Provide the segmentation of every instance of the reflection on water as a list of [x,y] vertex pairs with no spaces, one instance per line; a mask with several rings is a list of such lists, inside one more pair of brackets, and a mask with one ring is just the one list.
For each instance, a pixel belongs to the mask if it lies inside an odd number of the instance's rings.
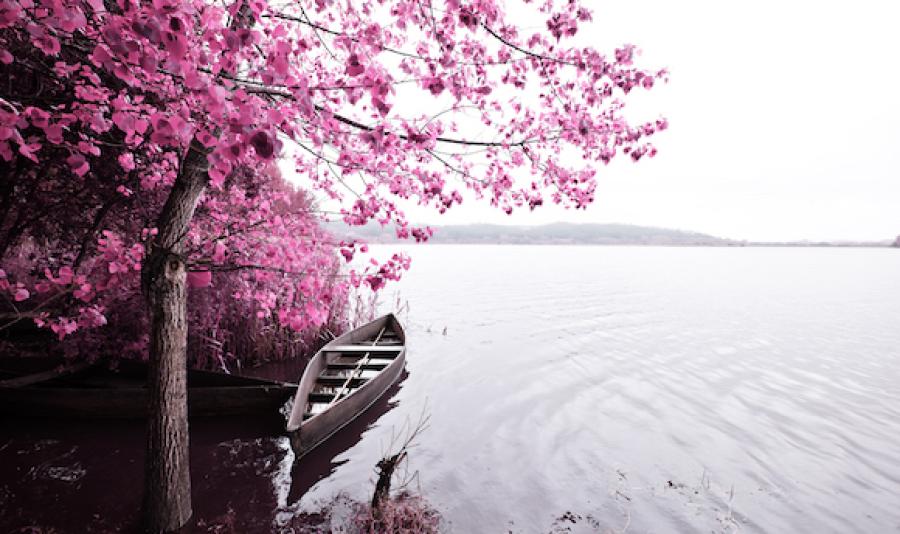
[[[810,533],[893,532],[900,530],[900,453],[896,443],[900,432],[900,253],[886,249],[810,249],[607,247],[429,246],[415,248],[413,269],[400,285],[411,310],[402,317],[409,339],[408,377],[359,420],[295,465],[286,439],[262,421],[192,422],[193,488],[196,516],[209,521],[234,508],[241,532],[266,532],[316,510],[340,493],[362,501],[372,496],[374,466],[404,426],[427,409],[431,424],[410,454],[409,466],[427,499],[441,512],[451,532],[693,532]],[[135,522],[142,472],[143,430],[142,424],[4,421],[0,429],[0,532],[21,526],[37,516],[49,526],[91,525],[94,531],[126,529]]]
[[[136,421],[79,421],[6,418],[0,427],[0,533],[30,526],[55,529],[59,532],[137,532],[142,485],[144,424]],[[234,527],[240,532],[270,532],[303,513],[292,506],[309,488],[329,475],[346,460],[334,460],[359,441],[365,432],[377,424],[379,418],[396,406],[395,397],[407,375],[403,373],[397,383],[364,413],[329,440],[295,464],[288,438],[281,432],[284,422],[281,418],[249,417],[218,419],[194,418],[191,422],[191,459],[194,517],[187,531],[206,532],[205,524],[220,522],[233,511]]]
[[342,454],[358,443],[366,432],[376,424],[380,418],[397,406],[396,396],[403,386],[409,374],[404,371],[396,383],[365,412],[346,426],[333,436],[304,456],[303,460],[295,465],[291,477],[291,486],[288,498],[285,504],[294,503],[318,482],[332,474],[338,466],[346,463],[347,459],[340,459]]

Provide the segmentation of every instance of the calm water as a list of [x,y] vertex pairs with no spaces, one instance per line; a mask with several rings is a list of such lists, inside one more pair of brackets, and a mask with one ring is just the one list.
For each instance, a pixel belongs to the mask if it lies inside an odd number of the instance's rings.
[[653,532],[899,532],[900,520],[900,250],[855,249],[429,246],[414,248],[413,269],[401,284],[402,299],[408,302],[409,376],[395,399],[400,402],[339,459],[348,459],[300,500],[302,506],[342,490],[363,497],[369,493],[372,467],[394,431],[426,409],[432,421],[411,455],[410,468],[418,471],[422,491],[445,515],[453,532],[546,532],[565,527]]
[[[853,249],[459,246],[413,247],[413,269],[399,286],[409,341],[408,377],[375,411],[336,440],[292,468],[287,440],[262,433],[233,437],[225,430],[192,426],[195,507],[199,515],[214,517],[229,503],[243,516],[244,531],[267,531],[344,493],[366,501],[374,483],[373,466],[408,422],[429,413],[431,426],[420,435],[408,461],[413,483],[445,517],[447,530],[460,533],[641,532],[900,532],[900,250]],[[66,434],[44,428],[0,434],[0,502],[8,515],[32,502],[53,500],[69,524],[117,509],[109,490],[128,472],[132,491],[121,491],[133,508],[139,498],[140,457],[119,450],[141,450],[140,429],[132,429],[123,444],[120,429],[104,427],[120,456],[114,477],[95,452],[97,445],[77,441],[83,426]],[[105,505],[66,506],[75,490],[102,495]]]

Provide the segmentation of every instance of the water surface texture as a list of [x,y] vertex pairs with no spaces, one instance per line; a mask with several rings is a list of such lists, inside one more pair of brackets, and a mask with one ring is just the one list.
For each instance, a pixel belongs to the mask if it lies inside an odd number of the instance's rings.
[[[365,415],[296,465],[279,423],[196,421],[191,425],[192,473],[196,530],[232,508],[240,532],[299,531],[296,517],[315,512],[341,494],[366,502],[372,494],[375,464],[423,413],[430,416],[430,427],[419,435],[409,457],[409,480],[443,515],[447,532],[463,533],[631,532],[876,533],[900,531],[900,250],[884,249],[450,246],[412,247],[413,268],[398,286],[409,343],[407,377]],[[143,459],[143,423],[6,421],[0,427],[0,532],[37,524],[63,532],[136,531]],[[384,311],[395,309],[396,300],[385,295]],[[378,255],[395,249],[377,246]]]
[[409,460],[423,492],[444,515],[452,532],[527,532],[612,530],[634,532],[898,532],[900,523],[900,250],[881,249],[456,246],[413,247],[413,269],[400,284],[409,341],[408,378],[393,400],[399,403],[338,459],[347,461],[300,499],[301,509],[341,491],[363,498],[371,491],[372,467],[406,420],[415,420],[424,408],[432,417]]

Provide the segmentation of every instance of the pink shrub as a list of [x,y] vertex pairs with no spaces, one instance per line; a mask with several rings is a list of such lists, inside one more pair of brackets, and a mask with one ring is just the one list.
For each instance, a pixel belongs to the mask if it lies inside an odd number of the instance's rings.
[[[346,325],[349,280],[343,270],[337,242],[321,228],[308,196],[290,188],[273,167],[260,170],[240,169],[233,173],[227,195],[240,194],[242,203],[225,202],[221,197],[227,193],[213,190],[202,199],[188,237],[192,286],[189,290],[189,356],[194,366],[227,369],[264,361],[297,357],[315,350],[324,331],[340,332]],[[61,353],[68,357],[92,358],[104,355],[146,359],[149,325],[140,288],[144,249],[141,240],[153,232],[142,226],[136,206],[124,201],[110,209],[108,227],[92,242],[89,230],[79,240],[62,232],[64,238],[42,240],[28,232],[12,243],[3,260],[0,276],[0,291],[7,295],[1,328],[27,333],[29,323],[49,331],[42,346],[7,344],[6,353],[27,349]],[[64,214],[78,227],[84,223],[74,214]],[[55,252],[49,257],[41,251],[49,248]]]

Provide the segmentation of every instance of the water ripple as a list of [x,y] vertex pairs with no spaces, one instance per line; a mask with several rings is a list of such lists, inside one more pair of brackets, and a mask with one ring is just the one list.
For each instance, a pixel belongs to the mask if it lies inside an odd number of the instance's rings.
[[[403,297],[409,300],[410,376],[398,398],[399,404],[346,455],[350,459],[314,489],[313,495],[371,491],[358,481],[370,478],[372,465],[390,433],[428,404],[432,425],[411,457],[411,467],[419,471],[423,492],[443,512],[453,532],[556,532],[571,524],[592,531],[628,528],[628,532],[888,532],[900,529],[900,454],[895,441],[900,432],[900,335],[894,322],[900,315],[900,255],[888,250],[782,249],[686,249],[643,247],[496,247],[433,246],[414,249],[414,268],[402,284]],[[473,265],[462,272],[452,265]]]

